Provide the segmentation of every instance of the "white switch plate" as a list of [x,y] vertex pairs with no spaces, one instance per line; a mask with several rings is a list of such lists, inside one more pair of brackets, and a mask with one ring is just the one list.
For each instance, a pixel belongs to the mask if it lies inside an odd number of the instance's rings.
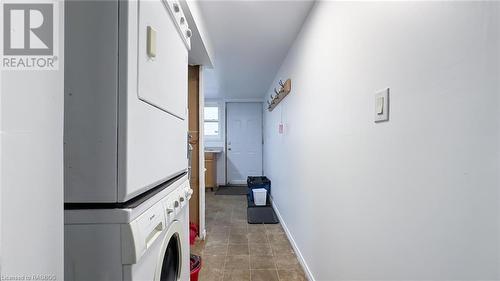
[[389,88],[387,88],[380,91],[379,91],[375,94],[374,119],[375,122],[379,122],[388,121],[389,119]]

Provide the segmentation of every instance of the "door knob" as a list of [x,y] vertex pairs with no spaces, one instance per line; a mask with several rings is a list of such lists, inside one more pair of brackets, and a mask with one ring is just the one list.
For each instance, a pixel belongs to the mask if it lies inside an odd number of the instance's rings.
[[228,148],[228,151],[231,151],[231,148]]

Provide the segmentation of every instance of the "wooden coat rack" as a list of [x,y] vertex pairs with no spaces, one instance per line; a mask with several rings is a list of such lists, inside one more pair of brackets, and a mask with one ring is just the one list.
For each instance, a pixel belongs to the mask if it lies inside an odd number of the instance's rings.
[[279,87],[274,89],[275,95],[271,95],[271,97],[270,95],[271,101],[267,101],[268,106],[268,110],[271,111],[290,93],[291,89],[291,80],[287,79],[284,83],[281,79],[279,82]]

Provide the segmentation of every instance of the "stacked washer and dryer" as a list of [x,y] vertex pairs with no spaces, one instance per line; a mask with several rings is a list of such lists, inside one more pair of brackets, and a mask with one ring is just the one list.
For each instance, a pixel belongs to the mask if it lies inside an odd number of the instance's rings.
[[162,0],[112,0],[102,1],[74,0],[65,4],[65,160],[65,280],[147,280],[188,281],[189,277],[188,201],[192,193],[188,180],[187,107],[187,73],[191,31],[178,1]]

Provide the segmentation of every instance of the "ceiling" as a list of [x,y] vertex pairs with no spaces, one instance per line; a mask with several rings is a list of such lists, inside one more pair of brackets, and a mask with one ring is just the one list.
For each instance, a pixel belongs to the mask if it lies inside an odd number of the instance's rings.
[[199,1],[200,10],[206,23],[206,27],[214,48],[215,58],[214,69],[209,69],[204,72],[205,97],[210,98],[247,99],[262,98],[267,91],[288,51],[299,31],[313,4],[312,0],[304,1],[261,1],[227,0],[225,1]]

